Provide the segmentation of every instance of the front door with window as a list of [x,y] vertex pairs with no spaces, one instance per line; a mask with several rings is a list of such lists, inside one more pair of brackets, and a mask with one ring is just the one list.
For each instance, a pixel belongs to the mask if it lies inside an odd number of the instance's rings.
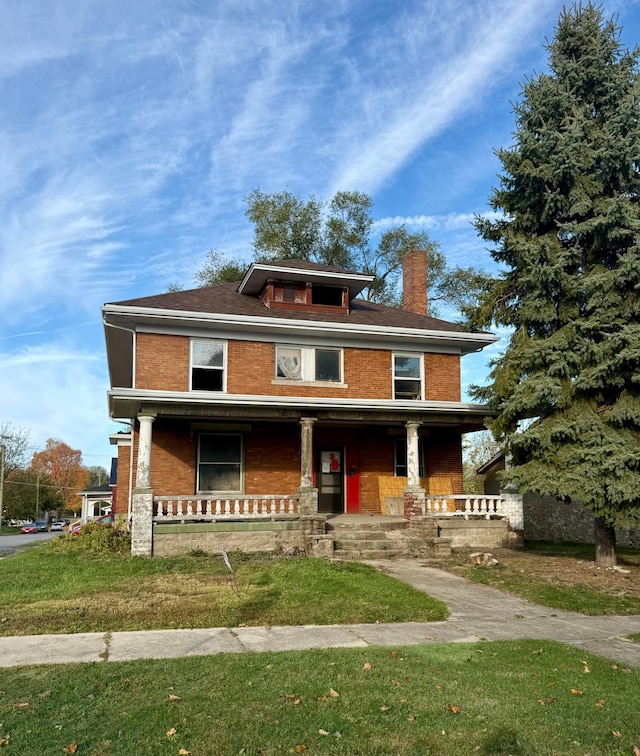
[[323,449],[318,452],[316,477],[318,492],[318,502],[319,512],[326,513],[344,513],[343,492],[343,481],[344,477],[343,462],[343,449]]

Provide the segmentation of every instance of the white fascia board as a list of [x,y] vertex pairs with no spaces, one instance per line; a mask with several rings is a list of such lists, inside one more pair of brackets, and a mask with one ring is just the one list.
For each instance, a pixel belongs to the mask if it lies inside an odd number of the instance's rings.
[[[314,282],[340,282],[347,285],[352,297],[355,296],[374,280],[374,276],[356,273],[352,274],[327,271],[293,268],[283,265],[279,266],[265,265],[253,262],[238,288],[238,293],[244,293],[251,279],[256,277],[256,273],[259,273],[259,285],[254,293],[258,291],[268,279],[285,279]],[[349,282],[355,282],[357,286],[349,286]]]
[[289,408],[362,410],[387,410],[425,412],[448,412],[486,415],[490,412],[489,408],[482,404],[464,402],[397,400],[309,397],[258,395],[218,394],[211,396],[211,392],[168,392],[152,390],[114,389],[108,392],[109,401],[118,400],[127,400],[189,405],[207,405],[213,409],[219,406],[231,406],[246,407],[263,406]]
[[277,339],[279,334],[294,331],[301,336],[326,334],[334,338],[337,333],[344,335],[352,335],[361,340],[379,339],[385,342],[400,340],[404,342],[442,342],[459,345],[462,353],[479,350],[496,341],[500,338],[493,334],[377,326],[326,321],[317,321],[234,315],[215,313],[194,313],[190,311],[182,311],[112,305],[105,307],[105,317],[110,314],[128,317],[134,320],[185,326],[198,324],[202,327],[220,326],[232,329],[250,329],[255,332],[273,334]]

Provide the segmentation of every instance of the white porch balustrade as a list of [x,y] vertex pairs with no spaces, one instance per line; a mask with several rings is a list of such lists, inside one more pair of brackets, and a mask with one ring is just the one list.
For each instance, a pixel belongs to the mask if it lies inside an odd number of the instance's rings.
[[179,520],[199,520],[248,519],[270,517],[298,517],[298,498],[294,495],[244,495],[225,497],[207,497],[194,495],[176,496],[154,496],[154,508],[153,521],[157,523]]
[[490,495],[447,494],[449,495],[426,495],[425,500],[425,508],[426,514],[432,514],[439,517],[460,516],[467,520],[471,516],[482,516],[487,520],[494,516],[503,517],[509,514],[506,509],[506,497],[498,495]]

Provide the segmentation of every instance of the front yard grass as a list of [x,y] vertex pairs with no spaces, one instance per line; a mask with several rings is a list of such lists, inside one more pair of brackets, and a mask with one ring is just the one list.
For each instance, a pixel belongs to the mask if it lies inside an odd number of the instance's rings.
[[524,551],[505,551],[495,552],[500,565],[493,568],[478,567],[467,564],[465,554],[460,554],[443,566],[471,581],[504,590],[543,606],[577,612],[587,615],[619,615],[640,614],[640,553],[636,550],[618,549],[618,562],[623,572],[598,568],[594,564],[594,546],[578,544],[554,544],[537,542],[528,544]]
[[181,557],[145,559],[114,555],[91,556],[72,550],[64,552],[47,543],[0,561],[0,635],[24,635],[31,634],[254,625],[338,624],[442,620],[448,615],[445,604],[378,572],[372,567],[357,563],[332,563],[323,559],[231,556],[236,584],[229,575],[221,558],[202,554]]
[[7,753],[59,754],[63,752],[101,756],[116,754],[271,755],[292,753],[385,755],[473,754],[514,756],[632,754],[640,742],[638,695],[640,672],[561,644],[536,641],[506,642],[248,654],[234,654],[172,660],[39,666],[3,670],[0,691],[0,742],[6,737]]

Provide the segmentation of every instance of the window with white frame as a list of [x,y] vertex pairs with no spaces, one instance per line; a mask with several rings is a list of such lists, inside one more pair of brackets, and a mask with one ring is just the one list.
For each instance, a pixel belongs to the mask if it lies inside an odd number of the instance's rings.
[[[394,475],[397,477],[407,477],[408,473],[407,462],[407,439],[399,437],[395,439],[394,450]],[[418,445],[419,478],[425,478],[425,460],[423,440],[419,437]]]
[[342,382],[342,350],[338,349],[291,346],[276,346],[276,379],[311,382]]
[[198,454],[198,473],[197,488],[198,492],[217,492],[242,493],[243,487],[243,450],[242,435],[238,434],[203,434],[199,435]]
[[191,389],[195,391],[225,391],[226,342],[213,340],[191,340]]
[[394,398],[398,399],[421,400],[423,397],[423,360],[422,355],[410,354],[394,353],[393,362]]

